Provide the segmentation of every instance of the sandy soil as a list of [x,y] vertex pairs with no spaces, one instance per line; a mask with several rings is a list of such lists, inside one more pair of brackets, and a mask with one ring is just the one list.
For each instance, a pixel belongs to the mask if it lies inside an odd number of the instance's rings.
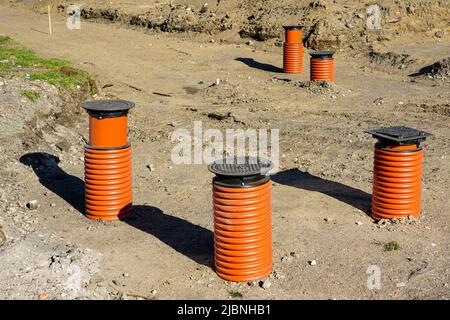
[[[65,250],[48,250],[58,239],[90,255],[76,266],[92,261],[98,264],[83,283],[92,290],[92,283],[106,291],[78,291],[79,298],[173,298],[228,299],[230,290],[242,292],[244,298],[269,299],[409,299],[450,298],[449,181],[449,81],[409,75],[450,55],[450,42],[447,33],[443,38],[407,35],[376,43],[374,47],[383,52],[393,51],[395,55],[372,59],[361,51],[356,55],[344,51],[336,54],[336,84],[331,90],[297,85],[308,80],[309,73],[292,76],[281,74],[281,48],[265,42],[255,44],[209,41],[204,34],[145,33],[115,25],[84,22],[81,30],[66,30],[64,16],[55,17],[53,37],[46,34],[47,16],[18,8],[2,6],[0,12],[0,33],[9,35],[43,55],[67,58],[93,74],[103,97],[119,97],[135,101],[137,106],[131,113],[129,139],[134,148],[134,216],[127,221],[107,224],[89,221],[82,215],[83,139],[87,133],[87,117],[81,112],[69,122],[58,123],[72,133],[66,137],[73,148],[62,150],[45,141],[17,147],[6,162],[2,177],[1,218],[8,241],[0,250],[5,258],[38,241],[47,241],[44,260],[52,261],[51,257]],[[271,289],[224,282],[215,276],[212,266],[211,176],[205,165],[177,166],[170,161],[172,146],[169,136],[176,128],[192,129],[196,120],[202,121],[204,128],[280,128],[281,172],[274,175],[273,204],[274,270]],[[367,215],[370,205],[373,140],[363,130],[391,125],[405,125],[431,132],[434,136],[425,143],[426,152],[423,185],[423,215],[417,223],[378,225]],[[14,296],[31,297],[47,294],[50,299],[73,298],[73,289],[39,292],[39,286],[14,286],[14,276],[0,271],[1,298]],[[382,274],[382,290],[368,290],[366,269],[371,265],[380,266]],[[393,240],[400,244],[402,250],[384,253],[383,244]],[[27,216],[32,216],[31,229],[20,232],[16,230]],[[46,278],[46,273],[32,264],[38,259],[30,256],[31,272]],[[37,199],[41,207],[30,212],[24,205],[31,199]],[[400,68],[396,54],[408,54],[411,61]],[[212,112],[234,115],[221,121],[207,117]],[[7,270],[11,261],[1,258],[0,269]],[[209,86],[220,78],[219,86]],[[42,151],[49,155],[32,155]],[[310,69],[305,58],[305,71]]]

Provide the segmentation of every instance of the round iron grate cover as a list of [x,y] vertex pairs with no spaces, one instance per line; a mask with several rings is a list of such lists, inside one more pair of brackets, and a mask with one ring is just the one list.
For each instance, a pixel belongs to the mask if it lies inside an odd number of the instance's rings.
[[253,157],[236,157],[234,158],[227,158],[224,160],[219,160],[212,163],[208,166],[208,170],[217,175],[223,176],[238,177],[244,177],[262,175],[266,175],[273,167],[272,161],[265,159]]
[[333,51],[314,51],[309,53],[312,57],[317,58],[329,58],[333,56],[335,52]]

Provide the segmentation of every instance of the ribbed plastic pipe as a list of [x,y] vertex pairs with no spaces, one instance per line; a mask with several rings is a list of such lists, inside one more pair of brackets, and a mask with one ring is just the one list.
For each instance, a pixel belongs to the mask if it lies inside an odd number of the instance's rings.
[[310,68],[310,81],[334,81],[334,61],[333,56],[334,52],[330,51],[319,51],[311,53]]
[[284,26],[285,32],[285,42],[283,48],[283,73],[301,73],[303,68],[303,53],[302,30],[302,26]]
[[243,282],[261,279],[269,275],[272,269],[272,233],[271,210],[271,183],[269,179],[260,186],[248,188],[226,188],[213,183],[214,229],[215,257],[215,265],[217,274],[222,278],[231,281]]
[[109,221],[126,219],[132,212],[132,149],[127,140],[127,113],[133,107],[135,103],[123,100],[97,100],[84,103],[83,108],[89,112],[89,142],[85,147],[85,202],[86,216],[91,219]]
[[372,203],[372,215],[375,220],[385,219],[400,218],[411,216],[416,217],[420,216],[421,200],[421,184],[423,160],[423,149],[418,147],[416,144],[404,146],[392,146],[384,147],[378,143],[375,147],[373,184]]
[[88,218],[95,220],[100,220],[111,221],[125,219],[131,214],[132,204],[132,150],[131,146],[127,146],[121,149],[111,149],[107,150],[101,149],[94,149],[85,145],[85,198],[86,214]]
[[[215,168],[209,170],[218,174],[213,180],[212,186],[214,219],[214,239],[215,267],[217,275],[223,279],[236,282],[245,282],[258,280],[266,277],[272,272],[272,231],[271,208],[271,181],[269,177],[260,174],[250,173],[244,168],[235,165],[231,165],[223,170]],[[235,174],[229,177],[225,174]]]
[[421,183],[423,168],[423,162],[424,152],[420,144],[427,139],[431,134],[423,131],[403,126],[394,126],[392,127],[374,129],[366,131],[379,141],[375,144],[374,153],[373,187],[372,196],[372,217],[376,220],[406,218],[410,216],[417,218],[421,212],[421,196],[422,188]]

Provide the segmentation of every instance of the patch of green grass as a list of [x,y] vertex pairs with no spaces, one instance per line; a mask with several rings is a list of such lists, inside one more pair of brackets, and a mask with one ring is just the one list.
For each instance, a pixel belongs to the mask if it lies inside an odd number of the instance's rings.
[[21,95],[27,98],[31,101],[33,102],[37,101],[40,97],[40,92],[33,90],[23,90],[21,93]]
[[29,49],[21,46],[8,37],[0,37],[0,73],[9,73],[18,76],[22,75],[25,70],[30,76],[30,80],[43,80],[59,88],[64,88],[73,91],[78,85],[82,85],[88,82],[90,78],[87,72],[74,68],[69,61],[54,58],[46,59],[39,57],[36,53]]
[[21,93],[21,95],[27,98],[31,101],[34,102],[38,100],[40,96],[40,93],[38,91],[32,90],[23,90]]
[[384,251],[397,251],[401,249],[401,247],[398,242],[394,241],[390,241],[384,245]]
[[89,76],[86,72],[80,71],[75,74],[68,74],[61,70],[61,69],[53,70],[34,72],[30,74],[30,80],[41,80],[46,81],[51,84],[59,88],[63,87],[70,90],[74,90],[77,85],[81,85],[85,83],[89,80]]
[[229,291],[230,296],[235,299],[238,299],[243,298],[243,294],[237,291]]

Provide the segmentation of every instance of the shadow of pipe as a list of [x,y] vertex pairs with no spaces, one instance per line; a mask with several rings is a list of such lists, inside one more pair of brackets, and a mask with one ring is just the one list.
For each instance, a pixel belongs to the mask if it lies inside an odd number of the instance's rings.
[[[165,213],[158,208],[146,205],[134,205],[132,215],[123,221],[128,225],[152,235],[170,247],[194,261],[205,266],[212,267],[213,263],[213,233],[209,230],[182,219]],[[69,174],[59,167],[59,158],[51,154],[40,152],[24,154],[20,159],[20,162],[25,165],[30,166],[38,177],[41,184],[46,188],[57,195],[81,213],[84,214],[84,181],[77,177]]]
[[124,221],[135,228],[152,235],[176,251],[198,263],[212,268],[213,264],[213,232],[207,229],[180,218],[170,215],[155,207],[147,205],[135,205],[133,208],[133,214]]
[[37,152],[35,153],[29,153],[22,156],[19,161],[26,166],[30,166],[38,177],[41,184],[49,190],[57,195],[64,200],[74,208],[81,213],[84,214],[84,182],[79,178],[69,174],[59,167],[60,158],[53,155],[42,152]]
[[432,73],[434,66],[434,64],[430,65],[423,67],[418,71],[414,73],[407,75],[410,77],[417,77],[430,74]]
[[239,61],[243,63],[252,68],[258,69],[264,71],[276,73],[283,73],[283,69],[280,68],[270,64],[267,64],[256,61],[254,59],[250,58],[244,58],[240,57],[235,59],[235,61]]
[[370,194],[358,189],[336,182],[315,176],[307,172],[303,172],[297,169],[290,169],[271,176],[272,180],[277,183],[306,190],[319,192],[352,206],[370,216],[371,198]]

